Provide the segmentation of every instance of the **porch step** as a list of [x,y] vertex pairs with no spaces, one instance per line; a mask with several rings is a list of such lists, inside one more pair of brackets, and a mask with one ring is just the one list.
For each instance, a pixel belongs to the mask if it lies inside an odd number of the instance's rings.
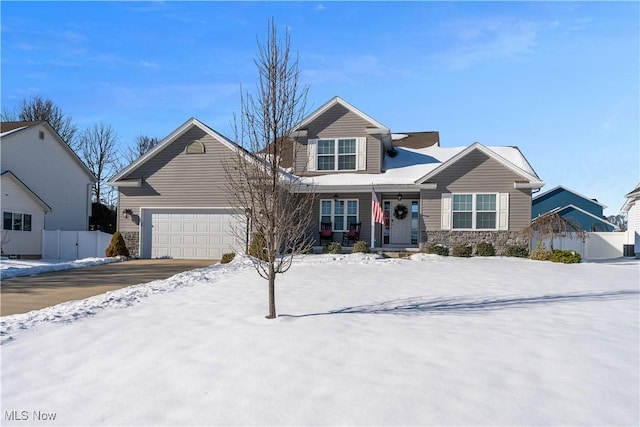
[[388,258],[406,258],[420,251],[416,248],[407,248],[406,250],[382,251],[378,252],[381,253],[383,257]]

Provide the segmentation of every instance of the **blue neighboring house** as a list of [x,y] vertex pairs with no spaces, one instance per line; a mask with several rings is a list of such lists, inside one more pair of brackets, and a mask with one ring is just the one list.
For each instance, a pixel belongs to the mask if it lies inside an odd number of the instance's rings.
[[561,216],[581,225],[584,231],[611,232],[617,227],[603,218],[603,211],[606,206],[593,199],[562,186],[558,186],[550,190],[535,196],[532,200],[532,219],[549,212],[556,212]]

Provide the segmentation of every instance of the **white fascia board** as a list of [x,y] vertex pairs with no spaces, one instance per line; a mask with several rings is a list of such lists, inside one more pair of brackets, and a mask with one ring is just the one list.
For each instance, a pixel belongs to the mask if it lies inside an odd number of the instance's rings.
[[595,215],[576,206],[572,204],[571,204],[555,208],[548,212],[553,212],[558,213],[564,210],[572,208],[603,223],[610,225],[615,228],[617,228],[617,226],[602,218]]
[[497,161],[507,168],[531,182],[540,182],[539,178],[532,175],[528,172],[515,165],[492,150],[478,142],[475,142],[456,155],[451,158],[427,174],[415,181],[416,184],[420,184],[429,179],[437,175],[447,168],[466,156],[474,150],[478,150],[493,159]]
[[543,193],[536,195],[534,199],[537,199],[546,195],[556,190],[561,189],[562,189],[568,192],[599,205],[604,209],[608,208],[607,207],[607,206],[589,197],[568,188],[562,185],[559,185]]
[[110,181],[105,184],[112,186],[113,187],[138,187],[138,188],[142,186],[142,178],[138,178],[138,179],[129,180],[115,181]]
[[545,185],[545,181],[535,181],[531,182],[514,182],[514,188],[517,189],[537,189],[541,188]]
[[49,212],[53,209],[41,198],[11,171],[4,171],[1,175],[7,177],[25,193],[29,196],[38,204],[42,207],[44,212]]
[[368,127],[367,129],[366,127],[366,133],[369,135],[376,135],[380,134],[385,135],[390,133],[390,130],[386,128],[372,128]]
[[388,129],[387,127],[361,111],[339,97],[335,96],[304,119],[298,124],[293,127],[294,131],[305,127],[310,123],[329,109],[335,105],[339,104],[355,113],[363,119],[373,125],[374,128]]

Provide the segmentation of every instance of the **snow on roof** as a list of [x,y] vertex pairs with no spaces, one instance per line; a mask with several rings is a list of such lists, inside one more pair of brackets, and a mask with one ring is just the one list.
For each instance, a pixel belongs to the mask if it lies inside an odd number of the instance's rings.
[[[302,178],[302,181],[314,185],[324,186],[345,185],[412,184],[417,180],[431,172],[469,147],[449,147],[431,146],[420,149],[415,149],[396,147],[397,154],[394,158],[385,157],[384,162],[385,172],[381,173],[356,174],[352,173],[332,173],[325,175]],[[517,147],[486,147],[498,155],[519,168],[533,176],[538,176]]]

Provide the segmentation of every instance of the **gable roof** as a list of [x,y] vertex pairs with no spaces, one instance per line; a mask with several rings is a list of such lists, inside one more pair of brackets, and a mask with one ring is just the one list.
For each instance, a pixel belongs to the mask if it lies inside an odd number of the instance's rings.
[[373,128],[379,128],[389,133],[389,128],[366,114],[339,97],[335,96],[304,119],[298,124],[293,127],[293,130],[298,130],[303,129],[310,123],[323,114],[335,105],[340,105],[356,114],[371,124]]
[[568,205],[557,207],[548,212],[541,214],[542,215],[550,212],[557,213],[561,216],[561,212],[571,209],[575,210],[596,220],[604,224],[613,228],[618,228],[616,225],[611,223],[603,218],[597,216],[572,204],[568,204]]
[[0,122],[0,136],[4,136],[12,132],[25,129],[29,127],[42,122],[43,121],[11,121],[7,122]]
[[559,190],[563,190],[567,192],[571,193],[586,200],[594,203],[600,206],[604,209],[608,207],[594,199],[586,196],[573,190],[561,185],[559,185],[543,193],[538,194],[532,199],[532,203],[541,198],[546,196],[555,191]]
[[[544,185],[544,181],[541,181],[533,169],[517,147],[494,147],[492,150],[478,142],[475,142],[415,181],[416,184],[422,184],[456,163],[474,151],[479,151],[501,164],[530,183],[529,188],[539,188]],[[519,156],[514,155],[513,151],[518,152]],[[498,154],[499,150],[503,155]],[[504,149],[510,149],[509,151]]]
[[621,209],[621,211],[626,212],[628,212],[635,203],[640,197],[640,182],[632,191],[625,195],[626,200],[624,204]]
[[92,182],[96,182],[97,179],[71,147],[64,141],[53,127],[45,120],[40,121],[12,122],[1,122],[0,126],[2,141],[12,137],[28,128],[42,126],[47,130],[66,151],[69,155],[81,168],[85,174],[87,174]]
[[192,117],[186,121],[170,134],[161,141],[154,147],[115,175],[110,179],[110,185],[114,183],[146,163],[157,154],[194,126],[199,128],[232,151],[236,151],[242,148],[221,134],[206,125],[197,119]]
[[33,191],[21,180],[14,174],[8,170],[1,173],[0,176],[9,178],[38,204],[42,207],[45,212],[49,212],[53,209]]

